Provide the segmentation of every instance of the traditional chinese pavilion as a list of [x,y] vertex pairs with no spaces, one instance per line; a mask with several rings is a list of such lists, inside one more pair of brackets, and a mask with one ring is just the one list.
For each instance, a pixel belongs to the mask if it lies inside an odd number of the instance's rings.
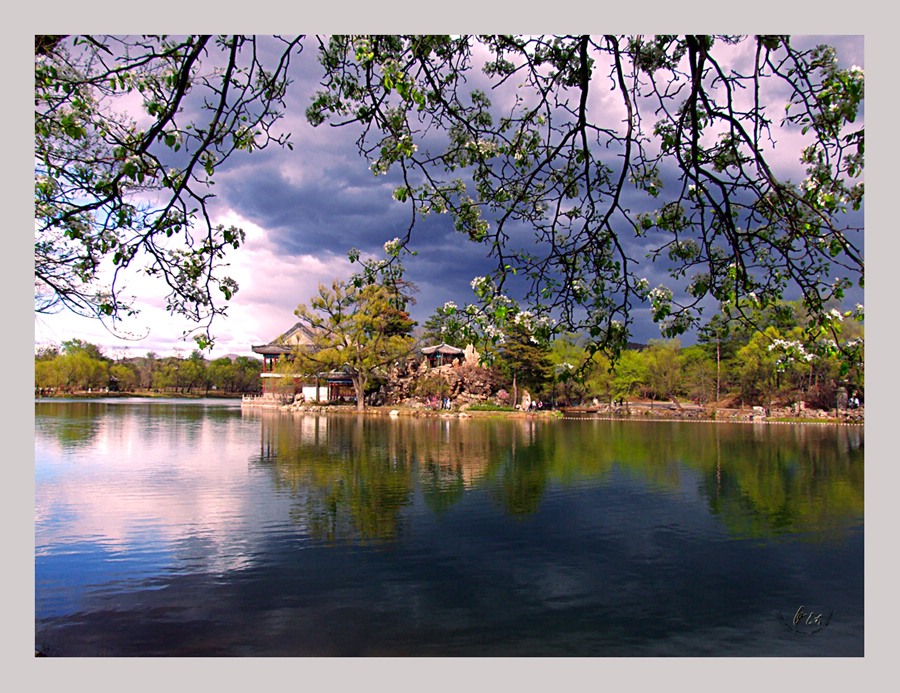
[[297,349],[313,352],[318,348],[315,343],[315,333],[307,326],[299,322],[268,344],[250,346],[253,352],[263,357],[263,367],[261,375],[263,396],[281,397],[285,396],[292,397],[297,394],[303,394],[306,399],[312,401],[332,401],[355,398],[355,393],[350,376],[342,371],[312,374],[276,372],[276,367],[280,360],[290,360]]
[[441,344],[422,348],[421,353],[428,361],[429,367],[437,367],[452,364],[454,361],[462,363],[465,359],[465,350],[449,345],[445,343]]

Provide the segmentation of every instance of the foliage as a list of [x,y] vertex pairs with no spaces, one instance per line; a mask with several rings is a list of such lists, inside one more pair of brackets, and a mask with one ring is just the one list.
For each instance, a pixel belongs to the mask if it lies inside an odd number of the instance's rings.
[[555,395],[560,387],[564,402],[570,403],[575,399],[582,399],[587,392],[583,384],[583,373],[590,360],[590,355],[581,342],[577,335],[570,333],[563,333],[553,340],[548,354],[549,362],[552,367],[554,390]]
[[[391,302],[394,297],[389,289],[382,285],[335,281],[330,287],[320,284],[318,294],[310,300],[309,305],[302,304],[294,311],[297,317],[315,332],[314,349],[298,349],[294,354],[294,361],[301,371],[341,370],[347,373],[352,380],[356,394],[358,411],[364,409],[366,392],[370,379],[387,366],[407,355],[411,350],[413,341],[408,332],[412,325],[407,316],[398,320],[398,311]],[[398,325],[408,325],[406,332],[398,331]]]
[[[853,285],[863,286],[861,209],[864,129],[857,121],[865,90],[861,68],[840,69],[832,47],[797,50],[788,36],[480,36],[333,36],[319,44],[325,84],[307,111],[310,122],[359,125],[358,147],[377,176],[397,170],[403,181],[393,194],[418,214],[451,213],[458,231],[486,247],[496,262],[495,280],[499,289],[519,278],[532,311],[558,315],[564,329],[588,333],[596,346],[616,355],[627,345],[634,308],[646,300],[665,337],[674,337],[699,324],[701,302],[711,297],[741,314],[748,299],[766,307],[782,299],[792,286],[799,289],[808,312],[813,340],[832,327],[825,305]],[[775,171],[773,146],[779,128],[798,132],[802,144],[794,153],[807,176],[800,182],[781,178]],[[651,260],[668,270],[672,285],[651,288],[626,250],[627,235],[645,239]],[[636,214],[631,207],[641,193],[654,209]],[[606,91],[603,111],[590,108],[599,90]],[[753,51],[747,64],[734,63],[741,47]],[[504,104],[495,108],[487,93]],[[484,310],[497,310],[485,299]]]
[[680,342],[676,339],[662,341],[658,340],[651,340],[647,350],[642,355],[646,365],[646,384],[651,395],[656,398],[675,400],[682,387],[683,377],[681,347]]
[[450,387],[446,380],[442,378],[428,377],[421,377],[415,383],[412,393],[415,396],[428,400],[437,397],[442,398],[450,395]]
[[116,384],[115,386],[117,390],[127,392],[132,392],[136,390],[139,385],[140,377],[136,369],[125,364],[119,363],[114,363],[109,366],[109,379]]
[[525,321],[513,321],[508,327],[503,339],[498,346],[495,366],[511,386],[514,402],[518,402],[522,387],[527,388],[533,397],[544,391],[544,385],[553,379],[553,369],[550,357],[549,345],[538,339]]
[[[804,313],[796,304],[775,305],[761,313],[761,319],[774,323],[763,331],[750,331],[716,316],[704,332],[703,342],[683,349],[678,339],[651,340],[649,345],[625,349],[615,362],[600,351],[591,351],[584,336],[565,332],[548,341],[544,332],[539,339],[532,330],[535,324],[531,315],[510,301],[503,330],[486,324],[494,330],[480,339],[490,350],[484,353],[493,365],[492,371],[498,376],[497,402],[518,401],[523,386],[535,397],[552,400],[560,404],[576,404],[594,400],[612,404],[639,396],[676,402],[686,397],[698,404],[728,405],[728,400],[739,400],[743,405],[806,402],[809,407],[827,409],[834,407],[839,387],[861,395],[864,388],[864,361],[856,362],[849,371],[842,370],[846,363],[831,346],[814,344],[809,352],[801,338]],[[450,395],[454,388],[448,380],[420,378],[413,386],[414,395],[425,397]],[[856,320],[847,320],[847,336],[862,344],[864,327]]]
[[468,342],[468,335],[456,316],[457,306],[451,301],[436,309],[423,324],[421,340],[424,344],[435,344],[444,343],[464,349]]
[[[219,275],[227,249],[237,248],[244,240],[243,230],[212,224],[208,208],[214,174],[235,151],[256,151],[270,144],[287,145],[287,139],[273,130],[281,115],[291,55],[300,51],[299,39],[267,41],[267,46],[279,45],[271,64],[266,64],[255,37],[238,36],[134,37],[85,37],[35,36],[35,311],[50,312],[66,309],[112,324],[134,312],[133,301],[122,289],[127,271],[139,269],[160,279],[168,289],[167,308],[208,328],[198,336],[201,347],[209,344],[208,325],[238,289],[235,280]],[[127,106],[140,102],[141,114],[128,114]]]
[[777,371],[776,366],[778,358],[768,347],[775,340],[780,338],[780,334],[776,328],[770,327],[764,331],[754,334],[748,343],[738,351],[738,359],[739,363],[738,376],[742,395],[747,401],[763,403],[767,408],[777,387]]
[[213,390],[225,394],[258,392],[261,364],[258,360],[246,357],[238,357],[233,360],[224,357],[208,363],[199,350],[194,350],[187,359],[172,356],[161,359],[151,352],[142,357],[113,360],[106,356],[98,346],[74,338],[62,343],[61,347],[50,346],[40,349],[35,355],[35,388],[43,393],[112,392],[168,391],[189,394],[208,394]]
[[700,404],[717,401],[720,384],[715,359],[710,357],[700,345],[690,346],[681,351],[684,391],[690,399]]
[[351,249],[349,253],[350,262],[360,264],[360,270],[351,277],[350,282],[356,288],[377,285],[383,288],[386,301],[384,308],[385,325],[384,330],[386,335],[407,335],[417,324],[411,320],[408,310],[416,301],[414,295],[419,289],[405,277],[404,255],[416,255],[416,252],[408,249],[398,237],[386,242],[383,246],[385,257],[380,259],[372,257],[363,259],[359,249]]
[[[536,318],[557,320],[555,328],[587,334],[591,353],[601,349],[615,359],[627,346],[636,310],[645,303],[669,339],[701,325],[701,306],[712,298],[733,316],[751,320],[754,305],[766,310],[792,291],[803,297],[804,341],[843,356],[848,370],[861,360],[861,344],[839,339],[839,322],[828,307],[852,286],[863,287],[862,222],[864,183],[863,70],[840,67],[833,47],[798,48],[790,36],[393,36],[334,36],[317,39],[323,84],[306,111],[310,123],[359,127],[358,147],[377,176],[395,172],[402,180],[393,197],[411,207],[411,225],[391,250],[405,249],[418,216],[449,213],[458,232],[484,246],[497,268],[475,293],[488,324],[503,324],[508,306],[498,296],[516,296]],[[277,130],[293,56],[301,51],[301,38],[236,36],[136,37],[37,37],[35,45],[35,306],[37,311],[68,309],[114,321],[132,308],[122,289],[123,274],[141,262],[168,287],[168,308],[208,325],[238,286],[219,274],[226,252],[244,242],[242,230],[213,225],[208,210],[213,176],[234,153],[290,143]],[[629,253],[631,236],[649,249],[647,258],[670,279],[653,288]],[[782,177],[775,161],[792,143],[802,181]],[[393,308],[403,313],[401,286],[385,281]],[[143,129],[124,107],[141,102]]]
[[612,374],[611,391],[614,398],[627,400],[634,395],[638,388],[646,384],[648,378],[646,362],[638,351],[632,350],[627,350],[621,353],[620,357],[615,363]]
[[70,391],[100,390],[109,387],[110,382],[109,361],[97,346],[77,339],[62,342],[61,348],[50,348],[36,355],[35,362],[35,387],[40,389]]
[[600,352],[595,352],[590,358],[587,368],[585,378],[585,393],[602,399],[603,402],[611,403],[613,399],[613,385],[612,364],[608,357]]

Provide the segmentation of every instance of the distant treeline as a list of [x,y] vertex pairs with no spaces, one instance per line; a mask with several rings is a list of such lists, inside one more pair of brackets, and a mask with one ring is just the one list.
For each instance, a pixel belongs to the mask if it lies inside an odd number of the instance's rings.
[[81,392],[128,392],[153,391],[164,393],[197,394],[248,394],[260,391],[261,360],[240,356],[234,358],[224,357],[209,361],[197,349],[186,358],[174,356],[161,357],[150,351],[144,356],[115,360],[104,355],[99,347],[75,338],[56,346],[42,348],[35,355],[35,389],[38,394],[48,395]]

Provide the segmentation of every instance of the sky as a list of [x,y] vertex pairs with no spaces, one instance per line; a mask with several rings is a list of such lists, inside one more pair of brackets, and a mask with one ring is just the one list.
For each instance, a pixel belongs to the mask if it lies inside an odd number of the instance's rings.
[[[228,274],[241,286],[224,317],[217,317],[211,328],[217,342],[207,358],[231,354],[252,356],[251,346],[270,342],[296,322],[293,310],[316,294],[318,284],[347,278],[353,270],[346,256],[350,248],[360,248],[364,253],[379,254],[385,241],[404,234],[409,222],[409,209],[391,197],[397,176],[375,177],[355,147],[358,129],[308,125],[304,113],[319,76],[312,44],[292,64],[293,83],[289,89],[282,130],[291,133],[293,151],[273,146],[258,152],[234,155],[216,176],[213,222],[241,227],[246,233],[246,243],[228,255]],[[120,324],[117,329],[134,337],[118,340],[97,321],[69,314],[34,315],[35,347],[77,338],[97,345],[110,357],[142,356],[146,353],[188,355],[196,346],[182,335],[195,326],[163,310],[164,290],[158,283],[132,274],[127,289],[138,297],[139,315]],[[406,260],[407,276],[418,288],[411,316],[421,324],[446,300],[462,305],[473,300],[470,282],[474,276],[486,274],[493,266],[483,246],[468,242],[454,230],[450,216],[433,216],[417,222],[410,247],[418,254]],[[829,36],[808,41],[836,44],[841,64],[865,66],[862,36]],[[643,342],[661,336],[646,307],[635,310],[634,340]],[[798,148],[785,137],[776,149],[775,158],[785,169],[798,168],[794,180],[803,178],[797,163]],[[658,268],[645,267],[653,285],[666,279]],[[605,109],[602,90],[594,89],[597,100],[591,108]]]

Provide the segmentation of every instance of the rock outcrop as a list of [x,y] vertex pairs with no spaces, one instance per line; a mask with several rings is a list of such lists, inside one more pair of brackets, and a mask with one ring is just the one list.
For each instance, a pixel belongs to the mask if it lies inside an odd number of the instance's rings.
[[385,405],[430,406],[442,402],[446,397],[456,407],[481,401],[487,401],[494,394],[496,382],[493,373],[488,369],[480,366],[467,359],[465,362],[431,368],[414,363],[398,365],[389,370],[387,380],[379,393],[378,399]]

